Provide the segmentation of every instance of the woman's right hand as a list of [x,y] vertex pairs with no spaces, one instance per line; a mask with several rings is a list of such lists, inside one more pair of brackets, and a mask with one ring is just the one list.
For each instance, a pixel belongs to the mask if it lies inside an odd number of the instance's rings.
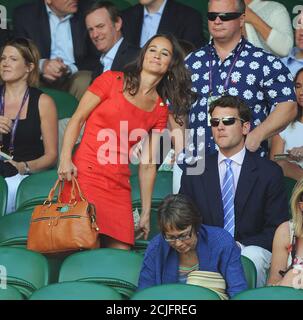
[[8,134],[11,130],[12,126],[12,120],[6,117],[2,116],[0,116],[0,133],[4,134]]
[[58,169],[58,176],[61,181],[64,180],[71,181],[72,177],[72,176],[77,177],[77,167],[73,164],[72,160],[62,159],[60,159],[60,163]]

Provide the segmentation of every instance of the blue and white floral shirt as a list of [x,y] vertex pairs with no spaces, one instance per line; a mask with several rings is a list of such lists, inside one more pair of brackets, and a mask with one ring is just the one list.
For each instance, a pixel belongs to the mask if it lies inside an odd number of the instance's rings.
[[[252,111],[252,129],[264,121],[271,111],[278,103],[296,100],[292,75],[279,58],[256,47],[242,37],[237,46],[222,63],[211,40],[208,45],[190,54],[186,59],[186,64],[192,74],[192,81],[193,85],[192,90],[198,94],[198,99],[192,106],[190,111],[189,118],[190,137],[191,141],[188,148],[195,158],[205,149],[205,154],[213,153],[218,149],[212,137],[211,128],[207,123],[208,116],[207,103],[210,93],[210,86],[212,89],[212,96],[219,96],[225,95],[238,96],[246,102]],[[267,151],[267,145],[265,141],[259,151],[261,156],[264,156]],[[212,85],[210,85],[210,62],[212,61],[211,73],[212,75]],[[226,87],[226,77],[230,74],[228,84]],[[186,155],[181,155],[178,160],[182,161]],[[205,146],[202,138],[205,137]],[[189,159],[192,161],[197,159]]]

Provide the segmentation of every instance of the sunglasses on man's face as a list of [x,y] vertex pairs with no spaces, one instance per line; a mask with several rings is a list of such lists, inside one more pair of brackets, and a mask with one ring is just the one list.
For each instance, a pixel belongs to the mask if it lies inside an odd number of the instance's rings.
[[222,120],[222,122],[225,126],[229,126],[234,124],[236,120],[240,120],[242,122],[246,122],[243,119],[234,117],[224,117],[222,118],[212,118],[210,119],[210,123],[212,127],[216,127],[219,126],[220,121]]
[[219,17],[221,21],[229,21],[234,20],[240,17],[243,13],[241,12],[228,12],[224,13],[212,12],[208,12],[207,15],[208,20],[213,21],[215,21],[217,17]]

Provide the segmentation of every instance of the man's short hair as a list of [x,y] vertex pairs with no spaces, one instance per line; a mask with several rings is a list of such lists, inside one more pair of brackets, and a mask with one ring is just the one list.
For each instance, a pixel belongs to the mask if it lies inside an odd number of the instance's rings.
[[238,109],[239,115],[240,118],[247,122],[251,120],[251,111],[249,107],[247,106],[245,102],[238,97],[232,96],[222,96],[210,104],[209,113],[211,115],[216,107],[226,108],[227,107],[231,108]]
[[121,14],[117,7],[111,2],[109,1],[95,1],[87,10],[85,13],[85,18],[90,14],[99,9],[101,9],[103,8],[107,10],[109,14],[111,20],[113,24],[117,22],[120,17],[121,19]]
[[[236,0],[237,13],[238,12],[245,13],[246,6],[244,0]],[[209,0],[209,4],[210,2],[212,0]]]

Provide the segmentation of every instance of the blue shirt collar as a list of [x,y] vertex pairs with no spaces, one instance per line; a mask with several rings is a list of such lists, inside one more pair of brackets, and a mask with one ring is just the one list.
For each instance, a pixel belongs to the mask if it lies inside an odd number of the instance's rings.
[[[162,16],[165,6],[167,2],[167,0],[164,0],[164,1],[157,12],[153,13],[155,14],[159,14],[158,15]],[[147,10],[145,6],[144,7],[144,17],[149,16],[147,15],[151,15]]]
[[[46,8],[48,15],[48,16],[52,15],[56,16],[59,20],[60,19],[52,9],[45,3]],[[63,21],[71,19],[73,16],[73,14],[69,14],[65,16],[64,15],[63,19],[60,20]]]
[[121,37],[110,50],[106,53],[102,55],[101,56],[100,60],[103,61],[105,57],[113,61],[120,46],[120,45],[122,42],[124,38],[122,37]]
[[303,59],[298,59],[296,58],[296,54],[300,51],[300,49],[296,47],[293,47],[287,58],[288,61],[291,60],[301,60],[299,61],[303,60]]

